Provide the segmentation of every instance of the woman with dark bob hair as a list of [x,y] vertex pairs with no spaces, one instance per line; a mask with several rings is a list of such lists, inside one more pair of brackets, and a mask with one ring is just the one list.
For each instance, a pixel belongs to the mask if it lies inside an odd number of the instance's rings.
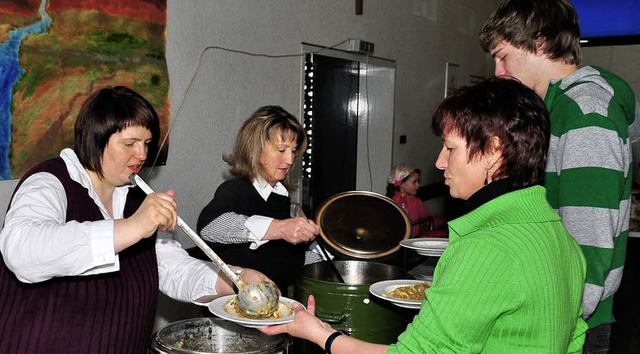
[[[147,196],[138,188],[131,188],[129,176],[140,171],[159,138],[159,122],[155,110],[142,96],[124,86],[102,88],[90,95],[81,108],[75,124],[75,149],[63,149],[59,157],[40,163],[24,175],[14,191],[0,236],[0,333],[0,353],[48,352],[53,353],[146,353],[151,335],[159,290],[175,299],[205,306],[216,297],[234,293],[231,281],[225,277],[219,277],[215,264],[190,257],[166,230],[175,228],[178,217],[173,191],[154,193]],[[246,282],[266,280],[264,274],[246,268],[239,275]]]
[[88,170],[96,173],[100,178],[104,178],[102,167],[102,161],[103,153],[112,135],[129,127],[141,127],[147,129],[151,135],[151,140],[147,142],[147,156],[155,156],[160,132],[159,120],[153,107],[141,96],[128,88],[120,86],[112,89],[106,88],[98,91],[86,100],[77,117],[74,128],[74,151],[82,165]]
[[201,211],[197,226],[198,232],[222,258],[240,266],[245,266],[261,271],[274,281],[283,294],[287,294],[287,288],[293,284],[305,262],[307,242],[313,240],[320,231],[314,222],[300,217],[291,217],[291,201],[288,196],[289,190],[295,187],[288,179],[288,173],[295,160],[306,148],[307,138],[303,128],[295,117],[279,106],[263,106],[256,110],[242,125],[237,135],[233,151],[230,155],[224,155],[223,160],[230,166],[229,172],[234,177],[220,184],[209,204]]
[[559,217],[546,201],[544,187],[539,185],[542,179],[550,132],[548,112],[542,100],[530,89],[515,80],[505,79],[489,79],[474,86],[462,89],[448,96],[434,112],[432,124],[433,131],[443,139],[443,146],[435,165],[442,171],[452,196],[466,200],[466,214],[449,222],[449,245],[437,263],[431,287],[427,288],[420,312],[393,344],[372,344],[340,334],[314,316],[315,300],[310,295],[307,310],[298,304],[294,308],[296,315],[293,322],[260,330],[269,335],[286,332],[324,346],[327,353],[565,353],[581,353],[586,325],[581,316],[581,300],[586,266],[580,248],[563,226]]

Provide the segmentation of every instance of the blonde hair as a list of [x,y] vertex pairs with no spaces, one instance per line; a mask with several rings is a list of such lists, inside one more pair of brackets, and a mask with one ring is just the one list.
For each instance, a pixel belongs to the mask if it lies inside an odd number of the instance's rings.
[[[261,166],[259,160],[265,146],[273,142],[278,135],[283,139],[291,134],[296,141],[298,147],[296,153],[296,159],[305,151],[307,144],[307,137],[301,124],[295,117],[279,106],[264,106],[257,109],[242,125],[237,135],[232,154],[223,155],[223,160],[230,165],[229,172],[236,177],[245,179],[251,182],[261,175]],[[294,189],[297,187],[291,183],[287,175],[282,182],[287,189]]]

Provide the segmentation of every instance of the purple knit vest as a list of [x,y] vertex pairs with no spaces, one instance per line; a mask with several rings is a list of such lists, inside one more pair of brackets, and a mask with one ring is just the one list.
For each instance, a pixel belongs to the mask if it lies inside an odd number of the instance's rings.
[[[154,235],[119,253],[120,268],[118,272],[97,275],[54,278],[45,282],[34,284],[21,284],[0,258],[0,353],[123,353],[127,354],[146,353],[153,325],[158,295],[158,274]],[[55,158],[37,165],[21,179],[16,190],[28,176],[38,172],[49,172],[56,176],[63,184],[68,200],[67,221],[92,221],[104,219],[85,188],[70,178],[64,162],[61,158]],[[136,187],[129,191],[123,217],[132,215],[144,199],[144,194]]]

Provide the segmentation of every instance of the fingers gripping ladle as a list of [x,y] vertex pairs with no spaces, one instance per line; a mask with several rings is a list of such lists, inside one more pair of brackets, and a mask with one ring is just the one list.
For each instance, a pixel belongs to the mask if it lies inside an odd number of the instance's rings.
[[[279,297],[278,288],[271,282],[265,281],[248,284],[244,283],[214,251],[178,216],[177,224],[191,239],[221,270],[230,279],[231,279],[238,289],[236,302],[238,309],[244,317],[253,318],[261,318],[268,317],[274,314],[278,308],[279,302]],[[129,178],[130,182],[135,186],[137,186],[148,195],[155,192],[136,174],[131,174]]]

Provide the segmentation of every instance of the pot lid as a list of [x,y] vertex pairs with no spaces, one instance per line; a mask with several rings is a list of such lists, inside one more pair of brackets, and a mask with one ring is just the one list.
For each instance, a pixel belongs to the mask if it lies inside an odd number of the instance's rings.
[[316,214],[316,222],[319,228],[322,239],[334,250],[344,255],[361,259],[368,259],[382,257],[399,250],[401,240],[409,238],[411,231],[411,222],[403,208],[391,199],[381,194],[365,191],[349,191],[332,196],[321,205]]

